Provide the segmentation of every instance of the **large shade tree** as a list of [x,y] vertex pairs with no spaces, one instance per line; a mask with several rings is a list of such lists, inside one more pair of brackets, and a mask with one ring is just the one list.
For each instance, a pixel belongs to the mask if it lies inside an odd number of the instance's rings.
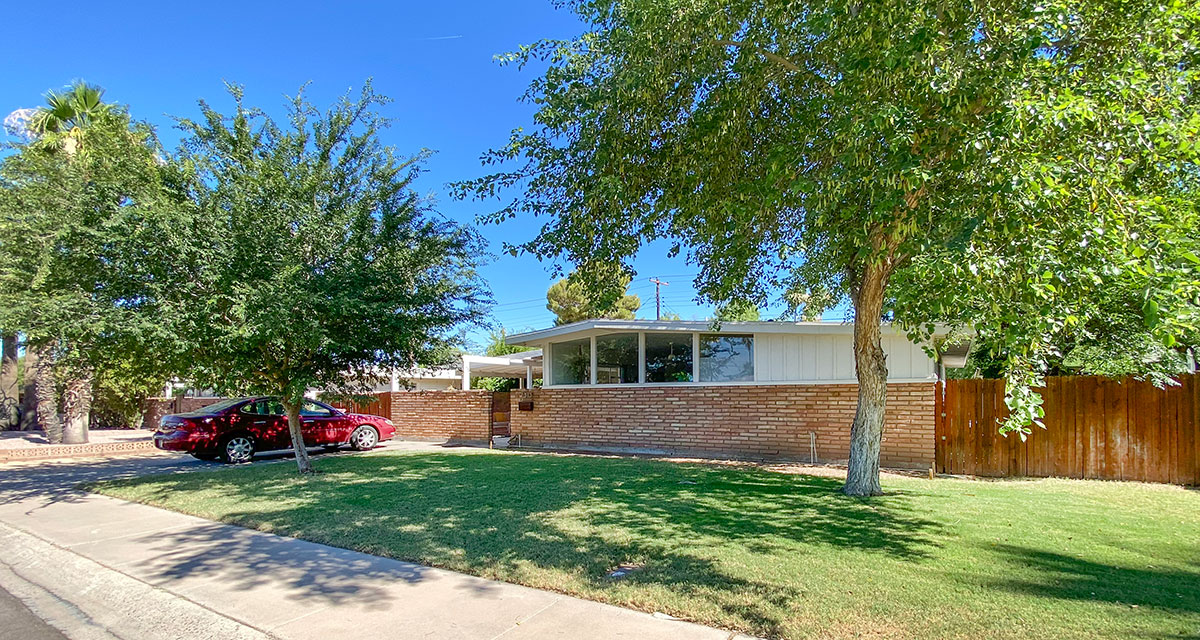
[[[545,220],[538,236],[516,248],[579,263],[630,259],[646,241],[667,237],[701,269],[695,285],[701,296],[718,303],[741,299],[762,303],[780,289],[807,308],[848,299],[853,308],[858,405],[853,423],[846,494],[879,494],[878,463],[888,392],[880,323],[891,318],[921,338],[935,322],[951,317],[1000,334],[1015,346],[1007,368],[1014,429],[1037,419],[1036,385],[1047,340],[1090,308],[1079,301],[1119,274],[1144,273],[1146,307],[1178,311],[1146,313],[1147,329],[1169,339],[1195,304],[1195,274],[1179,258],[1188,234],[1179,186],[1195,178],[1197,13],[1196,3],[1062,0],[984,2],[783,0],[592,0],[565,2],[589,27],[577,39],[541,41],[504,58],[519,65],[541,59],[550,66],[525,95],[537,108],[532,129],[515,131],[509,144],[486,155],[498,173],[460,185],[460,195],[491,197],[518,190],[490,219],[532,215]],[[961,315],[961,287],[1001,285],[978,292],[980,308]],[[949,266],[962,277],[937,281],[927,277]]]
[[289,105],[287,119],[281,123],[243,103],[242,89],[230,87],[235,106],[227,115],[202,102],[202,118],[180,121],[186,135],[180,160],[195,168],[192,230],[173,249],[181,257],[182,273],[164,289],[172,308],[172,330],[180,337],[184,376],[194,384],[227,393],[277,396],[284,407],[300,472],[313,471],[301,435],[300,411],[306,392],[317,390],[351,394],[367,392],[376,381],[374,372],[445,364],[460,338],[464,323],[476,320],[487,298],[474,267],[482,249],[475,233],[438,215],[410,188],[422,158],[401,158],[379,140],[386,122],[377,112],[386,100],[367,85],[356,99],[344,98],[322,112],[298,95]]

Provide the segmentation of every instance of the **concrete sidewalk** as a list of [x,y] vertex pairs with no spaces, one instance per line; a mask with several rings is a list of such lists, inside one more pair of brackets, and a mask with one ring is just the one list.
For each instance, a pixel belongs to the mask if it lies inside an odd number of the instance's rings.
[[197,461],[155,458],[50,463],[42,466],[6,466],[0,479],[0,586],[71,637],[101,637],[106,627],[120,638],[404,638],[523,639],[544,638],[605,639],[609,638],[727,640],[737,634],[556,594],[240,528],[67,488],[76,482],[109,477],[213,468]]

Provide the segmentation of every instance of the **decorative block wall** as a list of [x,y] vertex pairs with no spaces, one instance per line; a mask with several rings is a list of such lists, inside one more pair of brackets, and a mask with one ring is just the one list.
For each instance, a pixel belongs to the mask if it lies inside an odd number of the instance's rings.
[[[775,385],[543,389],[514,392],[510,425],[513,435],[521,434],[521,445],[686,455],[690,454],[753,458],[810,459],[810,432],[815,435],[818,462],[843,462],[848,458],[850,427],[855,413],[857,388],[854,384],[827,385]],[[896,468],[928,468],[934,461],[935,383],[889,383],[887,414],[880,464]],[[517,411],[516,402],[533,399],[533,411]]]

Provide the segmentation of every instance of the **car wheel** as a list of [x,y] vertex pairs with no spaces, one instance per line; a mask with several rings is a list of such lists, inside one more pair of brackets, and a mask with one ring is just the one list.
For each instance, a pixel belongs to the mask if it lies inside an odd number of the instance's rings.
[[363,451],[373,449],[377,444],[379,440],[379,436],[376,430],[370,426],[362,425],[355,429],[351,435],[349,441],[351,446],[356,450]]
[[255,452],[255,445],[254,441],[250,436],[244,435],[235,435],[225,440],[222,449],[221,458],[225,463],[236,464],[243,463],[251,461]]

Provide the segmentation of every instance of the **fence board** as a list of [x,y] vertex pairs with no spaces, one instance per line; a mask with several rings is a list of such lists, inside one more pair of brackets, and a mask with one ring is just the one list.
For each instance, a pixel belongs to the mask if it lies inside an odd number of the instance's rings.
[[1046,429],[1034,428],[1027,441],[999,435],[999,424],[1006,416],[1003,380],[951,380],[937,386],[935,438],[935,466],[939,472],[988,476],[1049,476],[1135,480],[1200,485],[1200,382],[1195,374],[1182,377],[1178,386],[1160,390],[1145,382],[1077,376],[1048,378],[1043,390]]
[[336,408],[353,413],[379,416],[391,419],[391,393],[384,392],[375,394],[373,399],[365,402],[345,402],[340,400],[328,402]]

